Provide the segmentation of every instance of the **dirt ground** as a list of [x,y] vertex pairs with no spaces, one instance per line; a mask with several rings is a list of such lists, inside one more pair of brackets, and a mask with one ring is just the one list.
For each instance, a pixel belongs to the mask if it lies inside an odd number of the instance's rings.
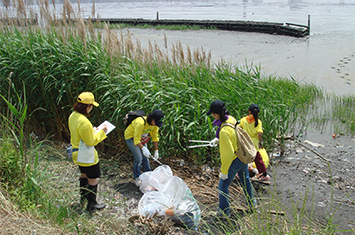
[[292,203],[299,201],[298,210],[301,211],[303,200],[309,214],[312,209],[313,217],[324,224],[331,218],[334,224],[338,225],[337,229],[344,230],[354,230],[348,234],[354,234],[355,228],[355,180],[352,178],[355,172],[355,138],[347,136],[336,136],[334,139],[331,133],[322,133],[312,130],[308,130],[307,134],[301,137],[301,145],[297,144],[293,141],[288,143],[289,147],[290,153],[280,157],[275,154],[273,161],[274,163],[270,171],[273,177],[281,202],[289,208],[293,208]]
[[[254,182],[252,182],[259,198],[266,197],[277,199],[283,212],[292,220],[292,214],[304,214],[313,221],[317,221],[324,225],[330,220],[337,226],[336,230],[342,230],[342,234],[354,234],[355,228],[355,183],[352,177],[355,172],[355,137],[339,136],[334,137],[328,133],[322,133],[309,129],[306,134],[300,138],[299,142],[292,140],[287,140],[284,156],[280,156],[280,151],[277,147],[271,154],[271,162],[268,171],[272,177],[270,186]],[[120,166],[120,172],[102,160],[103,177],[100,184],[100,190],[105,197],[100,198],[104,201],[109,201],[112,196],[122,203],[111,204],[104,213],[118,214],[123,218],[129,218],[138,214],[138,203],[143,194],[139,190],[134,184],[132,178],[131,165]],[[218,181],[218,172],[207,166],[198,167],[184,164],[178,161],[171,161],[167,163],[167,158],[161,162],[168,164],[176,175],[182,178],[189,187],[201,208],[201,217],[208,220],[206,213],[217,209],[218,201],[217,185]],[[240,187],[234,183],[230,188],[230,193],[235,203],[243,204],[244,198]],[[174,235],[183,232],[183,228],[175,228]],[[152,169],[156,168],[159,164],[152,162]]]
[[[355,172],[355,138],[347,136],[337,136],[333,137],[331,133],[323,133],[313,130],[309,130],[301,137],[299,143],[291,139],[286,141],[284,155],[280,156],[280,149],[276,148],[270,153],[271,161],[268,171],[272,177],[270,186],[253,182],[257,194],[259,204],[262,206],[263,200],[277,202],[281,211],[285,212],[289,223],[294,219],[292,215],[305,215],[312,221],[325,225],[330,223],[336,226],[337,234],[355,234],[355,183],[352,177]],[[132,166],[129,162],[130,156],[119,154],[110,159],[102,158],[100,162],[102,173],[99,186],[99,202],[107,204],[107,208],[93,215],[92,220],[104,225],[96,229],[102,234],[116,234],[121,228],[117,229],[113,226],[123,226],[124,231],[118,234],[149,234],[148,227],[138,223],[128,223],[128,219],[138,215],[138,203],[143,195],[134,184],[132,177]],[[218,171],[206,165],[202,166],[194,166],[180,160],[169,160],[162,158],[162,162],[170,166],[174,174],[182,178],[189,187],[200,207],[202,220],[206,223],[211,222],[214,218],[210,213],[218,208],[218,194],[217,190],[218,178]],[[60,146],[55,145],[51,148],[45,147],[41,155],[45,160],[43,165],[47,165],[51,176],[48,188],[57,189],[64,197],[68,204],[79,201],[78,184],[79,172],[76,165],[67,156],[65,152],[65,143]],[[5,204],[6,200],[0,198],[0,214],[4,214],[9,228],[25,232],[35,224],[52,229],[46,221],[23,220],[20,227],[10,221],[18,221],[19,216]],[[244,204],[244,197],[241,189],[235,181],[230,188],[230,194],[233,200],[232,204],[234,208]],[[170,234],[195,234],[180,227],[170,225]],[[202,222],[198,234],[220,234],[220,230],[207,233]],[[151,166],[154,170],[159,164],[152,162]]]

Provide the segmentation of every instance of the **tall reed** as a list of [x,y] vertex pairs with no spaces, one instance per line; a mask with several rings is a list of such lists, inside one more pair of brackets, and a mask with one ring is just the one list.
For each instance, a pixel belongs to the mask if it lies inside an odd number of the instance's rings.
[[163,157],[173,153],[177,156],[184,156],[201,162],[206,156],[204,151],[198,150],[191,151],[186,148],[189,139],[211,139],[214,131],[210,119],[206,114],[209,105],[215,98],[225,101],[232,115],[238,119],[247,114],[247,107],[252,103],[258,103],[261,108],[260,118],[264,124],[265,147],[271,149],[273,144],[272,139],[293,131],[297,122],[304,120],[307,110],[317,98],[322,96],[322,92],[312,85],[302,85],[292,80],[279,78],[274,76],[263,77],[258,67],[253,65],[242,68],[225,63],[211,64],[211,54],[202,48],[192,51],[188,47],[186,51],[179,42],[169,50],[166,37],[164,49],[160,49],[158,45],[149,43],[148,49],[141,48],[139,40],[133,38],[129,31],[126,35],[121,31],[113,31],[108,24],[104,30],[93,30],[92,22],[83,20],[80,16],[80,8],[76,12],[67,0],[64,5],[61,17],[51,12],[45,1],[42,5],[39,21],[43,22],[45,27],[30,26],[19,28],[16,24],[2,25],[0,33],[0,72],[1,94],[6,94],[7,75],[12,73],[12,81],[20,94],[23,89],[21,84],[25,81],[29,113],[41,106],[42,111],[36,112],[31,120],[31,127],[37,132],[52,133],[55,138],[69,140],[69,133],[67,125],[67,119],[77,95],[83,91],[93,91],[100,104],[100,108],[95,110],[91,118],[96,126],[106,118],[118,127],[110,136],[106,144],[125,147],[122,134],[122,118],[129,110],[144,109],[148,113],[156,108],[162,109],[166,115],[162,131],[161,146]]

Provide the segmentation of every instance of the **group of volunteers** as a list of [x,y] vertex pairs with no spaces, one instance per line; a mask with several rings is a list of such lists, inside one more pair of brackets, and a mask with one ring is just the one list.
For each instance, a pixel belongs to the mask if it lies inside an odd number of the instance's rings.
[[[245,194],[248,207],[253,209],[256,205],[256,200],[254,197],[253,188],[250,180],[249,173],[248,164],[244,163],[237,157],[236,153],[238,150],[238,141],[235,129],[228,125],[222,125],[225,123],[229,123],[233,126],[239,125],[241,127],[248,133],[252,140],[256,149],[259,150],[260,141],[263,132],[262,127],[262,122],[258,119],[259,107],[257,104],[250,105],[247,116],[242,118],[239,124],[234,117],[230,115],[229,111],[227,110],[224,102],[220,100],[214,100],[211,104],[207,115],[212,115],[215,119],[212,124],[218,127],[215,138],[211,141],[211,145],[216,146],[219,142],[220,150],[221,167],[220,178],[218,187],[219,195],[219,210],[217,215],[222,216],[230,216],[229,193],[228,189],[236,174],[243,188],[244,194]],[[258,150],[255,157],[255,161],[258,171],[261,173],[259,177],[260,180],[267,180],[271,177],[266,173],[266,167]]]
[[[100,210],[106,207],[106,205],[97,203],[96,197],[98,188],[98,179],[101,175],[98,154],[94,147],[106,138],[106,133],[108,128],[105,124],[101,130],[97,130],[93,126],[88,117],[94,106],[98,108],[99,104],[95,100],[94,95],[90,92],[83,92],[78,96],[77,101],[73,106],[74,112],[69,116],[68,123],[71,137],[70,140],[72,147],[72,158],[75,164],[77,164],[81,173],[79,181],[80,193],[80,204],[83,208],[87,202],[86,209],[89,211]],[[134,119],[126,129],[124,135],[128,146],[134,156],[133,171],[136,186],[140,186],[139,178],[142,166],[144,172],[151,171],[148,158],[159,159],[158,143],[159,141],[158,131],[161,126],[164,115],[161,110],[156,109],[146,116]],[[155,149],[153,156],[146,146],[151,136]],[[85,154],[92,154],[92,158],[78,158],[80,147],[85,150]]]
[[[253,209],[256,205],[256,201],[253,194],[253,187],[250,180],[248,168],[248,164],[243,163],[237,156],[238,144],[237,135],[235,129],[228,125],[222,124],[229,123],[235,126],[238,125],[248,132],[257,150],[259,150],[259,146],[263,131],[262,128],[262,123],[258,118],[259,106],[255,104],[251,105],[248,110],[249,114],[241,119],[239,123],[236,120],[227,110],[224,102],[220,100],[215,100],[210,105],[207,115],[214,117],[213,125],[218,126],[215,137],[210,143],[212,147],[219,144],[221,164],[221,170],[218,188],[219,194],[219,206],[218,215],[230,216],[229,195],[228,189],[236,174],[242,186],[248,206]],[[94,106],[99,106],[91,92],[83,92],[78,96],[77,101],[73,107],[74,110],[69,117],[68,122],[71,136],[72,156],[74,163],[78,165],[80,172],[80,203],[83,208],[87,202],[86,209],[89,211],[100,210],[106,207],[106,205],[98,203],[96,199],[98,187],[98,179],[101,175],[98,154],[94,147],[106,138],[107,126],[103,126],[102,130],[96,130],[93,126],[88,117]],[[142,168],[144,172],[151,171],[149,159],[159,160],[159,152],[158,148],[159,136],[158,132],[163,123],[164,114],[161,110],[155,109],[146,116],[135,118],[128,126],[125,130],[124,135],[127,144],[134,157],[133,168],[134,181],[137,187],[141,184],[139,178]],[[269,179],[263,160],[258,152],[255,158],[255,163],[260,174],[258,179],[263,180]],[[80,148],[84,148],[85,145],[88,149],[92,148],[92,160],[88,161],[84,161],[78,158],[78,153]],[[154,154],[152,155],[146,146],[151,136],[154,147]]]

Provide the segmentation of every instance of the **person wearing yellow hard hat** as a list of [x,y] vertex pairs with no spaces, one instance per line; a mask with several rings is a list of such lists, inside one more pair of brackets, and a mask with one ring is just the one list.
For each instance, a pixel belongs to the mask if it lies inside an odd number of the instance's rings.
[[68,121],[70,133],[70,140],[72,147],[72,158],[75,164],[77,164],[81,173],[80,178],[80,203],[83,208],[85,203],[87,200],[87,205],[86,209],[89,211],[100,210],[107,206],[103,204],[98,204],[96,198],[98,187],[98,179],[101,175],[98,154],[94,147],[95,146],[106,138],[107,126],[104,126],[102,130],[96,131],[88,118],[88,117],[94,106],[98,108],[99,104],[95,100],[94,95],[90,92],[83,92],[78,97],[76,102],[73,107],[74,110],[69,117]]

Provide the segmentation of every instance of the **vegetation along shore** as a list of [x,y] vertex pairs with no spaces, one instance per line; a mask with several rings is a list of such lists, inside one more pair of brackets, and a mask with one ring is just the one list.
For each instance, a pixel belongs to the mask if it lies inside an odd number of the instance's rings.
[[[306,214],[288,207],[289,213],[267,213],[280,211],[286,208],[278,203],[277,194],[269,193],[265,194],[265,190],[273,191],[272,187],[258,191],[260,205],[265,205],[258,211],[237,213],[228,220],[215,219],[211,214],[216,205],[219,158],[217,150],[212,148],[187,149],[190,140],[212,140],[214,131],[211,120],[206,114],[211,101],[219,99],[224,101],[232,115],[238,118],[243,117],[251,103],[257,103],[262,108],[259,117],[265,124],[263,145],[270,152],[277,150],[284,155],[290,137],[295,140],[306,134],[308,128],[323,130],[328,127],[338,136],[353,136],[355,132],[355,95],[337,96],[326,94],[315,85],[299,84],[295,80],[263,75],[258,67],[240,68],[228,63],[212,64],[210,52],[200,49],[183,48],[178,42],[169,48],[166,37],[164,49],[151,42],[147,48],[142,48],[138,40],[135,44],[131,34],[104,25],[104,29],[98,29],[89,21],[81,19],[79,10],[75,11],[68,1],[63,4],[62,15],[56,15],[49,10],[48,1],[39,1],[39,26],[28,24],[27,18],[35,18],[34,7],[18,0],[15,7],[3,8],[1,13],[0,38],[0,111],[1,115],[0,144],[0,220],[5,234],[20,232],[30,234],[34,229],[39,234],[134,234],[138,233],[157,234],[229,234],[238,233],[259,234],[302,233],[335,234],[339,229],[331,220],[319,221]],[[136,188],[129,188],[131,156],[126,146],[123,134],[123,117],[129,111],[144,108],[148,112],[154,109],[162,109],[165,115],[164,124],[161,133],[160,150],[163,162],[171,166],[176,174],[185,180],[202,208],[201,227],[196,231],[174,227],[171,221],[163,218],[152,218],[132,217],[137,210],[135,206],[140,195]],[[78,200],[77,183],[77,169],[66,155],[65,149],[69,143],[68,118],[77,95],[84,91],[92,91],[100,104],[100,108],[94,110],[89,119],[95,126],[107,119],[117,127],[97,149],[102,155],[103,176],[107,179],[100,199],[109,202],[109,208],[91,215],[77,211],[73,205]],[[242,201],[242,190],[237,184],[232,192],[236,213]],[[26,223],[21,227],[15,226],[17,218]],[[75,24],[68,23],[67,19],[77,19]],[[124,182],[126,194],[120,191]],[[211,180],[203,179],[201,172]],[[355,202],[350,193],[349,200]]]

